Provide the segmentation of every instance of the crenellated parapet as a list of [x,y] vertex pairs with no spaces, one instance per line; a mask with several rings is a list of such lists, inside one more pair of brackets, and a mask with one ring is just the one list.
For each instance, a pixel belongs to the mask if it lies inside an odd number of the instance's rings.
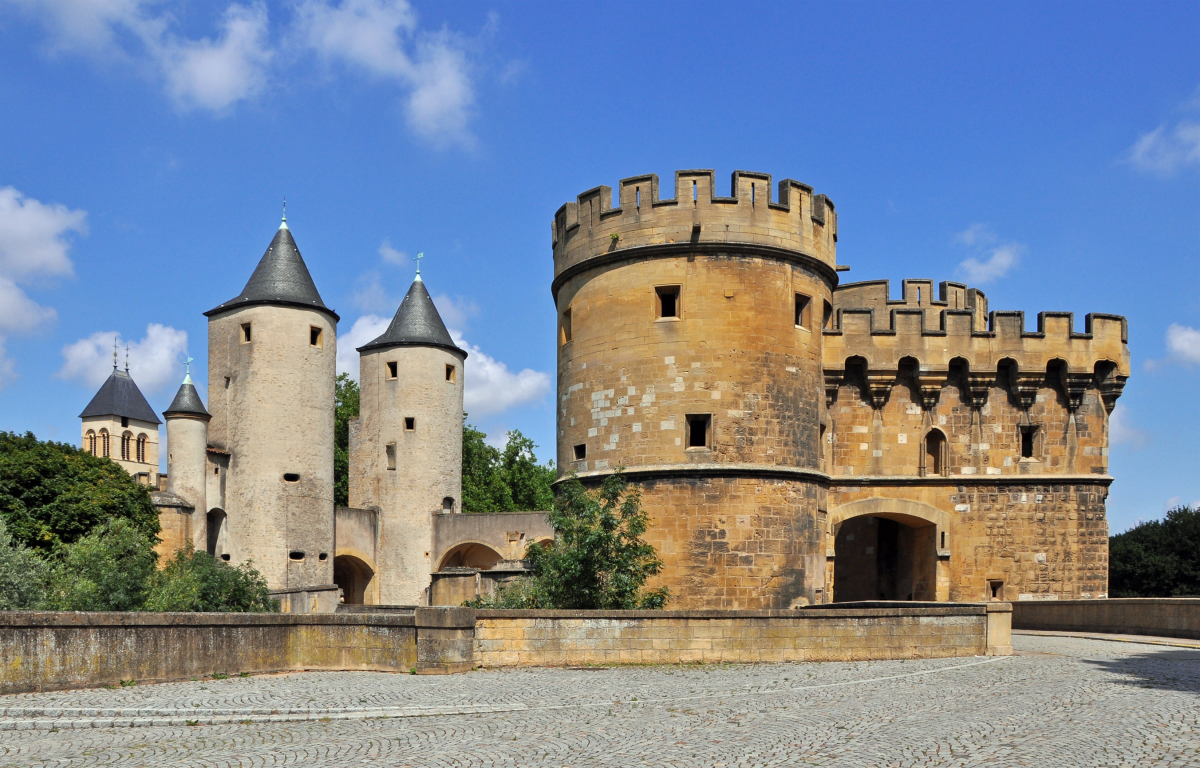
[[931,408],[948,377],[958,377],[973,408],[983,407],[993,385],[1005,386],[1019,405],[1027,410],[1047,381],[1063,392],[1072,410],[1078,407],[1088,387],[1096,385],[1106,408],[1112,410],[1130,373],[1126,318],[1112,314],[1086,314],[1083,333],[1075,331],[1073,312],[1039,312],[1036,331],[1027,331],[1023,311],[987,311],[983,293],[957,283],[941,283],[938,299],[933,299],[932,281],[905,280],[903,300],[889,300],[886,280],[841,286],[834,294],[835,314],[823,335],[823,357],[827,392],[848,373],[865,377],[866,396],[878,407],[886,397],[886,381],[893,381],[902,368],[908,368],[917,381],[924,407]]
[[620,180],[617,206],[612,206],[612,188],[600,185],[577,196],[577,201],[564,204],[556,213],[551,228],[556,277],[585,261],[603,259],[613,254],[656,246],[687,245],[740,244],[796,252],[821,263],[834,273],[837,220],[833,204],[825,195],[814,194],[811,186],[789,179],[778,182],[777,199],[772,199],[772,176],[758,172],[734,171],[729,196],[718,196],[713,170],[684,170],[675,173],[674,198],[660,198],[659,181],[655,173]]

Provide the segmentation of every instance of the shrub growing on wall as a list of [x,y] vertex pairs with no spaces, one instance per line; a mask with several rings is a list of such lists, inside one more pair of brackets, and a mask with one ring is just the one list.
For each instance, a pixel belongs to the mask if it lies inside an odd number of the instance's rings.
[[270,597],[266,580],[249,562],[234,567],[213,557],[207,553],[195,551],[190,544],[178,552],[155,577],[144,606],[144,610],[153,611],[254,612],[278,612],[280,603]]

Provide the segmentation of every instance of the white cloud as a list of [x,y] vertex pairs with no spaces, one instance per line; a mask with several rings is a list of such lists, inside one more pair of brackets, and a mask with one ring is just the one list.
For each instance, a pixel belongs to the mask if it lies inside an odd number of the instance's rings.
[[378,252],[383,262],[393,265],[402,266],[407,263],[408,257],[406,253],[395,249],[391,244],[389,239],[385,238],[378,250]]
[[1146,441],[1146,433],[1134,427],[1128,409],[1122,404],[1118,402],[1109,418],[1109,435],[1110,443],[1114,445],[1127,444],[1136,447],[1141,447]]
[[406,0],[343,0],[339,4],[323,0],[302,0],[297,9],[297,28],[303,42],[328,61],[345,63],[377,78],[395,81],[407,89],[406,118],[412,130],[433,144],[471,146],[475,140],[468,127],[475,96],[467,56],[461,41],[450,32],[424,33],[417,29],[417,14]]
[[466,327],[469,320],[479,315],[480,309],[474,301],[460,296],[452,298],[445,294],[441,294],[431,297],[443,321],[448,327],[461,329]]
[[1189,120],[1184,120],[1169,128],[1163,124],[1153,131],[1142,134],[1130,149],[1128,155],[1128,161],[1139,170],[1161,176],[1168,176],[1189,165],[1200,165],[1200,123]]
[[207,38],[196,41],[170,40],[160,47],[158,57],[167,85],[168,92],[181,107],[221,111],[240,101],[251,99],[264,90],[267,80],[267,67],[274,54],[267,42],[268,21],[266,7],[259,3],[249,7],[233,4],[225,10],[220,39],[214,41]]
[[1171,357],[1182,362],[1200,364],[1200,330],[1187,326],[1172,323],[1168,328],[1166,334],[1166,343]]
[[0,341],[8,334],[31,332],[44,323],[52,322],[57,316],[53,308],[41,306],[28,297],[25,293],[8,278],[0,276]]
[[357,319],[349,331],[343,334],[339,334],[337,341],[337,355],[335,364],[337,373],[347,373],[357,382],[359,377],[359,355],[356,348],[369,342],[381,335],[387,328],[391,321],[391,317],[382,317],[375,315],[366,315]]
[[954,239],[957,243],[976,250],[977,254],[959,263],[958,271],[969,284],[984,284],[1002,278],[1019,263],[1024,247],[1017,243],[998,243],[999,237],[984,224],[974,223],[962,232],[957,234]]
[[401,299],[394,298],[383,285],[381,274],[376,270],[371,270],[361,275],[358,280],[360,288],[352,297],[355,306],[362,311],[371,312],[394,313]]
[[517,373],[510,371],[504,363],[486,354],[479,348],[470,344],[456,330],[450,330],[456,344],[469,352],[464,368],[464,410],[472,416],[477,417],[499,413],[515,406],[538,401],[549,392],[551,384],[548,374],[526,368]]
[[56,276],[72,275],[73,269],[67,254],[70,246],[68,235],[72,232],[86,235],[86,211],[72,210],[58,204],[48,205],[27,197],[12,187],[2,187],[0,191],[0,274],[14,280],[41,275]]
[[183,366],[180,359],[187,349],[187,332],[152,322],[147,327],[146,335],[139,341],[122,340],[117,332],[97,332],[86,338],[67,345],[62,350],[64,364],[55,376],[91,387],[98,387],[111,374],[113,363],[112,351],[114,339],[118,345],[119,365],[124,366],[124,348],[129,345],[129,373],[144,392],[160,391],[177,385],[182,378]]
[[16,378],[15,366],[11,358],[8,358],[5,347],[3,337],[0,337],[0,389],[4,388]]

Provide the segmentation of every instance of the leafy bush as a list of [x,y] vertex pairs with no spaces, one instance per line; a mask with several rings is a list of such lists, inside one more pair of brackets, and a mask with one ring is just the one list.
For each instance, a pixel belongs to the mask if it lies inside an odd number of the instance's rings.
[[1168,511],[1164,520],[1143,523],[1123,533],[1111,537],[1109,547],[1109,593],[1111,597],[1166,597],[1182,595],[1200,595],[1200,509],[1181,507]]
[[360,389],[358,383],[351,379],[347,373],[337,375],[335,386],[335,407],[334,492],[335,504],[345,506],[349,505],[349,470],[348,466],[349,446],[349,422],[359,416],[360,404]]
[[486,434],[465,423],[463,435],[462,496],[462,511],[469,512],[538,511],[551,509],[554,502],[552,485],[557,476],[552,462],[544,466],[538,464],[534,453],[535,443],[517,430],[508,432],[506,446],[502,451],[485,443]]
[[0,516],[0,610],[34,609],[43,600],[48,572],[46,564],[32,551],[14,542],[5,525],[4,520]]
[[52,567],[45,607],[55,610],[88,611],[123,611],[138,610],[143,603],[155,573],[156,555],[153,549],[154,541],[127,518],[117,518],[99,526],[91,533],[64,547],[60,559]]
[[554,545],[547,547],[529,545],[525,556],[533,570],[530,577],[501,587],[492,595],[463,603],[469,607],[488,608],[602,609],[615,610],[664,608],[670,597],[668,589],[643,590],[646,579],[659,573],[662,563],[653,547],[641,538],[648,526],[648,516],[642,509],[639,488],[630,487],[619,471],[608,477],[597,492],[590,494],[574,476],[563,485],[560,496],[549,516],[555,535]]
[[280,603],[270,597],[266,580],[249,562],[234,567],[203,552],[196,552],[189,543],[185,549],[181,549],[154,578],[143,608],[148,611],[261,612],[278,612]]
[[145,536],[153,537],[160,531],[157,512],[151,503],[148,491],[111,459],[94,456],[68,444],[38,441],[31,432],[24,436],[0,431],[0,515],[6,523],[10,535],[23,546],[35,549],[44,554],[56,552],[61,546],[77,542],[99,525],[115,519],[124,519]]

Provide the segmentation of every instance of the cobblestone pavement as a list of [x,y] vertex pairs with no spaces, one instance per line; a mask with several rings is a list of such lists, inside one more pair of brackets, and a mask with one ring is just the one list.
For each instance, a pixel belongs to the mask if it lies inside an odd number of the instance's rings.
[[1011,658],[777,665],[485,671],[448,677],[353,673],[308,673],[0,697],[0,766],[540,766],[643,766],[740,768],[744,766],[1086,766],[1200,766],[1200,650],[1072,638],[1016,636],[1017,655]]

